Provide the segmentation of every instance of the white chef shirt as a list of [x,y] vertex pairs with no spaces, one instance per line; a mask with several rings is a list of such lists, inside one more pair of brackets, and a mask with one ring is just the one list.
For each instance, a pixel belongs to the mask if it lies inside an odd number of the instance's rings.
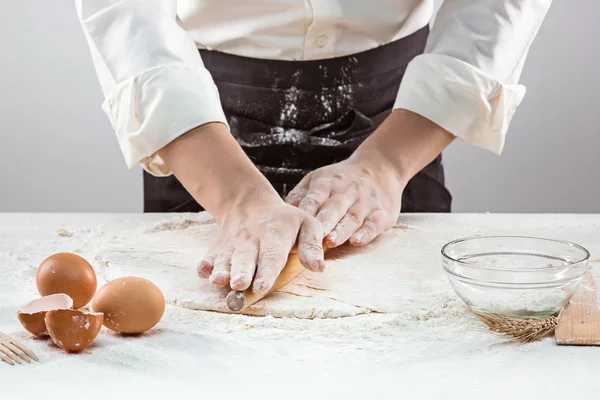
[[[129,168],[141,163],[147,171],[156,175],[167,175],[171,173],[155,152],[194,127],[210,122],[227,123],[214,81],[202,62],[197,49],[207,49],[254,58],[288,60],[314,60],[348,55],[371,49],[408,36],[429,23],[434,11],[434,0],[84,0],[75,1],[105,98],[103,108],[111,122]],[[497,153],[501,153],[509,124],[525,93],[525,88],[518,82],[528,50],[551,4],[551,0],[446,0],[437,14],[424,53],[411,61],[403,78],[394,107],[411,110],[431,120],[459,138]]]

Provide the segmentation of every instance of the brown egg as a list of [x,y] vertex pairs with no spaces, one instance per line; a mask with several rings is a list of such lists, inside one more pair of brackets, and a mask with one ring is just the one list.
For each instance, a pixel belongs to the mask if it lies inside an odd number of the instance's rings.
[[93,311],[104,313],[104,326],[114,331],[122,333],[133,334],[145,332],[155,326],[163,316],[165,308],[165,299],[160,289],[151,282],[142,278],[132,277],[124,277],[109,282],[100,288],[93,301],[92,306]]
[[37,272],[36,282],[39,293],[43,296],[59,293],[64,293],[70,296],[73,300],[73,308],[79,308],[85,306],[90,302],[96,292],[97,284],[96,274],[90,264],[84,259],[76,254],[68,253],[59,253],[51,256],[42,262]]
[[62,294],[55,294],[36,299],[22,306],[18,311],[17,315],[19,320],[25,329],[34,335],[39,336],[44,336],[48,334],[44,318],[48,311],[60,309],[70,309],[73,305],[73,301],[68,295],[60,293]]
[[103,321],[103,313],[92,313],[75,310],[53,310],[46,312],[45,321],[50,336],[56,345],[70,352],[77,352],[83,350],[92,344],[100,331]]

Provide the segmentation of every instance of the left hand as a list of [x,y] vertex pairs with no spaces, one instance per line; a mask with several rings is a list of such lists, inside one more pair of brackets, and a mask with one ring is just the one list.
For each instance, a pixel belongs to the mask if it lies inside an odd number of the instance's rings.
[[316,217],[322,224],[325,236],[324,244],[330,248],[338,246],[349,240],[352,245],[366,245],[387,229],[393,227],[400,211],[402,194],[405,185],[394,178],[394,171],[372,163],[368,158],[352,157],[339,163],[323,167],[307,175],[287,196],[286,202],[299,208]]
[[384,122],[354,153],[350,158],[339,163],[320,168],[307,175],[288,195],[286,201],[300,208],[318,219],[322,224],[325,236],[324,245],[331,248],[338,246],[349,240],[352,245],[360,246],[370,242],[383,232],[393,227],[400,212],[403,191],[410,179],[437,156],[455,138],[450,133],[426,118],[407,110],[397,109]]

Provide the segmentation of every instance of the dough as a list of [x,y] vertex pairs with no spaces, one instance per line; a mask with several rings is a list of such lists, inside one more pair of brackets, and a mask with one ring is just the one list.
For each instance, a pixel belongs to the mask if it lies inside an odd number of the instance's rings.
[[[598,246],[590,239],[600,226],[597,219],[589,219],[582,225],[579,219],[567,216],[553,215],[521,216],[519,226],[515,227],[513,219],[501,214],[445,214],[401,214],[399,224],[372,243],[362,248],[345,247],[331,250],[326,253],[328,268],[324,273],[304,272],[286,286],[243,311],[247,314],[264,316],[310,318],[335,318],[375,312],[384,313],[402,313],[406,316],[418,316],[415,310],[427,310],[438,307],[440,295],[456,297],[441,266],[440,248],[446,243],[457,238],[478,235],[524,235],[561,238],[579,243],[591,250]],[[189,308],[227,312],[224,301],[228,290],[219,290],[195,275],[196,265],[204,255],[218,228],[207,213],[196,214],[150,215],[129,219],[121,217],[109,226],[119,237],[111,237],[101,230],[97,235],[85,236],[92,241],[88,246],[83,242],[77,245],[92,248],[93,252],[84,254],[97,270],[99,280],[131,275],[139,276],[153,281],[163,292],[169,303]],[[95,236],[104,241],[97,246]],[[76,230],[74,238],[81,234]]]
[[[423,244],[417,249],[407,248],[405,239],[407,234],[427,236],[427,232],[400,226],[385,234],[372,244],[363,248],[344,247],[331,250],[326,254],[328,269],[323,274],[305,271],[287,285],[242,312],[248,315],[307,318],[333,318],[351,316],[373,312],[399,312],[411,307],[413,303],[422,304],[433,300],[431,294],[448,288],[445,278],[441,270],[439,259],[427,266],[441,271],[433,281],[423,269],[423,251],[431,252],[440,246],[431,247],[427,240],[415,240],[414,236],[410,242]],[[150,227],[127,232],[97,253],[95,261],[100,277],[109,280],[125,276],[138,276],[150,280],[162,290],[168,303],[192,309],[229,312],[224,303],[229,290],[216,288],[207,281],[196,277],[196,267],[217,232],[217,225],[205,213],[181,220],[176,218],[163,221]]]

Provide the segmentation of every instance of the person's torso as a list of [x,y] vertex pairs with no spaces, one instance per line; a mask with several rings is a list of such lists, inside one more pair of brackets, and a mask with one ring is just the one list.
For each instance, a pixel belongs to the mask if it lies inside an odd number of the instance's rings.
[[330,58],[353,54],[381,46],[412,34],[429,23],[433,13],[434,0],[287,0],[227,0],[178,0],[178,16],[200,49],[208,49],[241,56],[266,59],[293,60],[310,60]]

